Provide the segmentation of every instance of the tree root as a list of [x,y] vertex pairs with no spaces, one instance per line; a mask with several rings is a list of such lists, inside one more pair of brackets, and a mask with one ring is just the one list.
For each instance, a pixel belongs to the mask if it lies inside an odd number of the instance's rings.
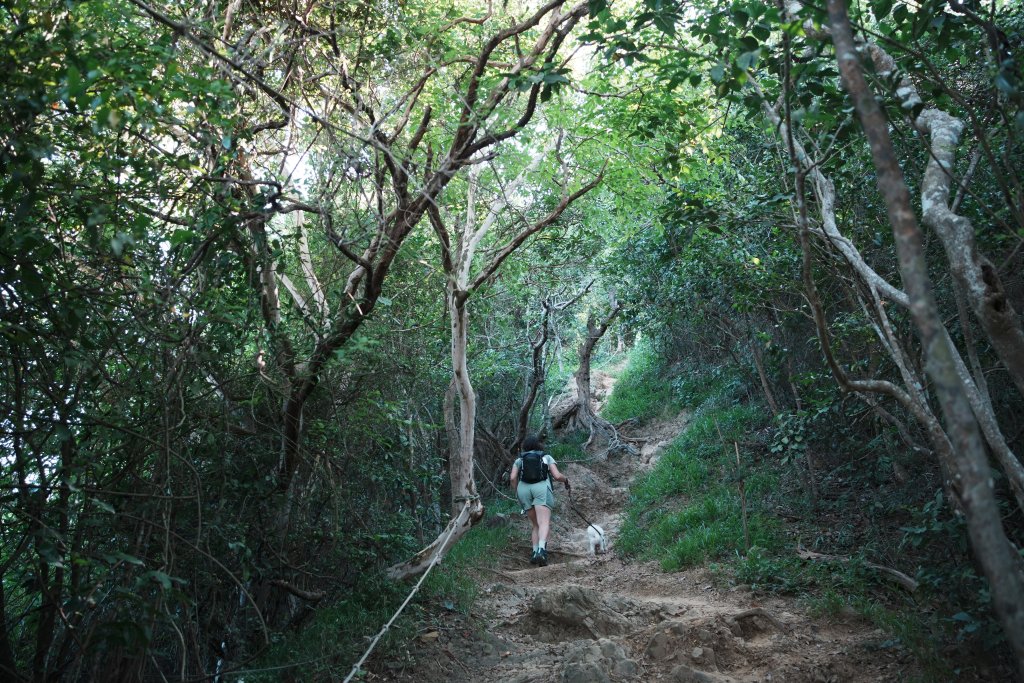
[[611,454],[621,453],[634,457],[639,457],[639,451],[629,442],[622,438],[615,426],[606,420],[594,414],[590,414],[586,426],[589,430],[589,437],[582,450],[587,451],[598,436],[602,437],[608,445],[606,453]]

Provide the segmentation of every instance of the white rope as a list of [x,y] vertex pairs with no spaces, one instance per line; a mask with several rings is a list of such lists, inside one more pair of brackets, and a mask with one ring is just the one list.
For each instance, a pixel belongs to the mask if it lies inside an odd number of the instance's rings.
[[[358,672],[380,640],[388,630],[411,600],[440,558],[443,550],[459,525],[454,522],[452,528],[436,553],[425,571],[402,604],[391,618],[376,635],[363,655],[355,664],[343,683],[349,683]],[[463,508],[453,522],[458,521],[469,506],[472,500],[467,500]]]

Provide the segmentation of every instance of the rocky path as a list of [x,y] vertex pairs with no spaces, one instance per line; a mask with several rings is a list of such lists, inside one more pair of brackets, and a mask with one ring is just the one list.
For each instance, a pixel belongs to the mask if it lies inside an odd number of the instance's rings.
[[904,654],[885,645],[886,636],[860,621],[815,620],[798,601],[752,593],[742,585],[723,589],[705,568],[666,574],[655,563],[625,563],[613,553],[630,479],[656,461],[661,449],[685,427],[685,415],[674,420],[646,426],[627,436],[645,446],[639,459],[572,463],[562,466],[573,483],[575,505],[588,519],[604,527],[610,543],[608,554],[589,556],[584,522],[564,504],[565,492],[556,486],[560,501],[549,546],[552,561],[543,569],[529,565],[529,526],[525,518],[513,517],[506,522],[521,527],[520,542],[504,551],[499,568],[480,572],[481,591],[470,622],[457,621],[421,636],[412,644],[411,665],[398,667],[385,680],[541,683],[591,683],[605,681],[743,682],[754,681],[905,681],[913,666]]

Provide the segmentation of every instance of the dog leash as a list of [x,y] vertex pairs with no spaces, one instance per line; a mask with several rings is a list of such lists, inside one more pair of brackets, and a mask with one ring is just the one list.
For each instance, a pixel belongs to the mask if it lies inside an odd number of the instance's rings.
[[570,486],[567,490],[569,507],[590,527],[594,527],[597,532],[601,533],[600,529],[596,525],[591,522],[574,506],[572,498],[572,490]]

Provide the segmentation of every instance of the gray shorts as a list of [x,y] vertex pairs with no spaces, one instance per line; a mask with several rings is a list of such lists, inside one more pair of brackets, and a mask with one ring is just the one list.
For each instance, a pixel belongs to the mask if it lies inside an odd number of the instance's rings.
[[517,497],[524,511],[538,505],[553,508],[555,501],[553,493],[550,484],[550,480],[543,481],[531,484],[520,481],[517,486]]

